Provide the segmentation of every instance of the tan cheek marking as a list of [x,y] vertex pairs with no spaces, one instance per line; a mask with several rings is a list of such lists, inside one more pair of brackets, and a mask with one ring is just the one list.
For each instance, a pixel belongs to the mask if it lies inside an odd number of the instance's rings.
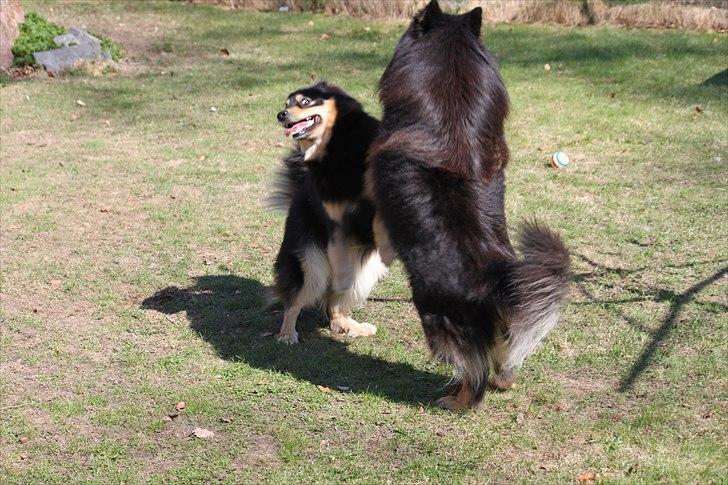
[[299,108],[295,107],[291,107],[289,108],[288,109],[289,113],[292,115],[296,118],[302,116],[302,110]]
[[300,94],[297,94],[295,97],[296,102],[297,102],[301,103],[300,102],[303,98],[304,97]]
[[324,131],[327,132],[332,129],[335,123],[337,116],[337,111],[335,103],[333,99],[329,99],[324,102]]

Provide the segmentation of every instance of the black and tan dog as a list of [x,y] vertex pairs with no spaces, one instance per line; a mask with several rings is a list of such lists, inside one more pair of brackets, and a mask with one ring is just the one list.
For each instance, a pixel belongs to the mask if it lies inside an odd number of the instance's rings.
[[284,109],[276,117],[295,144],[293,152],[283,161],[284,166],[277,183],[277,188],[269,201],[271,206],[288,211],[283,240],[274,267],[275,277],[274,294],[284,305],[283,323],[278,338],[281,343],[294,344],[299,341],[295,326],[299,312],[306,307],[319,304],[327,311],[332,332],[355,336],[369,336],[377,332],[374,325],[357,322],[350,317],[351,306],[363,301],[386,270],[374,245],[372,230],[373,205],[362,196],[366,152],[378,129],[378,121],[365,112],[360,103],[339,88],[324,81],[296,91],[289,95]]
[[559,311],[567,296],[570,273],[569,254],[558,236],[535,222],[523,225],[519,242],[521,257],[517,256],[508,238],[504,205],[505,184],[504,171],[509,156],[504,134],[504,121],[508,112],[508,97],[494,59],[480,41],[481,8],[459,16],[443,14],[435,0],[417,14],[401,39],[380,81],[380,99],[384,110],[380,134],[371,147],[367,180],[377,210],[376,239],[385,262],[398,253],[408,273],[414,300],[432,353],[454,367],[460,380],[454,392],[438,402],[452,411],[471,407],[480,403],[489,378],[499,389],[512,386],[515,370],[559,320]]

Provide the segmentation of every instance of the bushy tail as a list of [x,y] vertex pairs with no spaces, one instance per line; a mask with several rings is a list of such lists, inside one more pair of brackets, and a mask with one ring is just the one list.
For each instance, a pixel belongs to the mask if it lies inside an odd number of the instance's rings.
[[305,176],[305,163],[303,157],[303,153],[299,151],[295,151],[283,160],[283,165],[277,173],[272,191],[265,201],[265,205],[270,208],[280,210],[286,212],[289,208],[292,200],[295,193],[303,183]]
[[522,224],[518,245],[523,258],[514,262],[510,270],[504,290],[507,310],[508,334],[506,345],[507,351],[501,370],[507,373],[521,365],[524,360],[538,345],[559,320],[561,306],[566,302],[571,274],[569,253],[559,236],[537,222],[533,221]]

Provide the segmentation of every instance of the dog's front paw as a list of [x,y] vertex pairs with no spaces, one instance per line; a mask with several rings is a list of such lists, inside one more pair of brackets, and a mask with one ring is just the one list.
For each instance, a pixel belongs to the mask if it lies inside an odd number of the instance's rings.
[[277,337],[277,341],[284,344],[289,345],[294,345],[298,343],[298,333],[294,330],[292,333],[288,334],[279,333]]

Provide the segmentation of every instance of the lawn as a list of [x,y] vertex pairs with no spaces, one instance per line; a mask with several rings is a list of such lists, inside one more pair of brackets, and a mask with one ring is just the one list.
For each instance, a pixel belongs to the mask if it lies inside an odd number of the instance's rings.
[[[406,23],[297,14],[233,12],[182,2],[27,2],[25,6],[64,26],[83,25],[123,43],[129,59],[113,72],[5,82],[0,89],[2,166],[1,204],[0,483],[336,482],[383,483],[565,483],[593,477],[606,482],[724,483],[728,474],[728,229],[728,87],[702,82],[728,67],[726,34],[506,25],[485,27],[484,39],[499,60],[513,103],[508,129],[512,158],[508,171],[507,207],[510,224],[535,215],[560,231],[572,250],[576,277],[562,323],[523,367],[515,391],[487,394],[479,411],[455,416],[433,406],[451,376],[448,368],[430,360],[402,268],[396,264],[355,317],[379,325],[376,337],[355,340],[332,335],[319,314],[311,311],[299,321],[300,344],[291,348],[274,342],[282,311],[262,307],[285,217],[262,206],[274,172],[289,143],[274,120],[288,92],[321,77],[342,85],[378,115],[375,86]],[[571,154],[572,165],[557,172],[547,164],[556,148]],[[215,432],[209,440],[189,436],[197,426]]]

